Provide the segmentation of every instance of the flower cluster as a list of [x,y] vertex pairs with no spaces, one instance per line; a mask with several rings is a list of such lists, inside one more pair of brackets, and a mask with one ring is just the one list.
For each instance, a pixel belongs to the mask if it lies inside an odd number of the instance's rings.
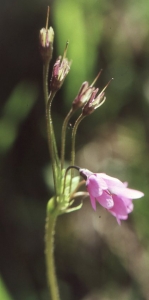
[[[105,91],[111,81],[111,79],[99,93],[99,89],[94,86],[102,71],[101,69],[92,84],[86,81],[83,82],[78,93],[72,103],[70,110],[63,121],[61,133],[61,146],[59,152],[57,146],[52,117],[52,103],[57,93],[62,86],[70,70],[71,62],[66,57],[68,45],[67,41],[63,55],[59,55],[53,67],[51,77],[49,80],[49,68],[53,53],[54,32],[51,26],[48,30],[49,12],[49,8],[48,6],[47,15],[46,26],[40,30],[39,37],[39,47],[41,56],[43,63],[43,86],[46,114],[47,131],[49,151],[50,153],[53,177],[54,189],[54,194],[47,204],[47,214],[45,230],[45,238],[46,252],[45,250],[47,269],[48,282],[50,289],[51,295],[50,299],[59,300],[59,293],[55,273],[53,253],[53,246],[55,225],[57,217],[62,214],[78,210],[82,207],[83,203],[75,205],[75,200],[77,197],[89,195],[93,209],[96,210],[96,201],[116,218],[118,223],[128,218],[128,214],[133,211],[133,204],[132,199],[140,198],[144,196],[142,192],[128,188],[127,183],[123,183],[119,180],[102,173],[93,173],[86,169],[83,169],[75,166],[75,143],[78,126],[83,119],[92,113],[104,103],[106,99],[105,95]],[[80,109],[80,113],[72,127],[70,158],[69,168],[65,169],[65,160],[67,129],[70,118]],[[79,190],[85,180],[80,181],[80,177],[81,176],[85,179],[87,192],[81,191]],[[74,176],[73,168],[79,172],[79,176]],[[70,169],[70,174],[67,173]]]

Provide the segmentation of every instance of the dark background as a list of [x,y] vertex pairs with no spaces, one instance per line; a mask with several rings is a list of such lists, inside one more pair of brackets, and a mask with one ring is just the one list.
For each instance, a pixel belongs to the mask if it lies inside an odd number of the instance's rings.
[[[53,193],[53,186],[46,135],[45,113],[42,86],[42,62],[39,55],[38,42],[39,30],[45,26],[47,4],[51,6],[50,23],[55,32],[53,64],[58,55],[63,53],[66,41],[69,40],[68,58],[72,60],[71,70],[61,90],[57,95],[53,104],[53,117],[58,146],[60,148],[60,135],[62,122],[70,107],[83,81],[87,80],[91,83],[102,67],[104,71],[96,84],[101,90],[111,77],[115,77],[106,92],[107,99],[104,105],[92,115],[83,120],[78,129],[76,148],[77,152],[76,164],[96,172],[104,172],[123,181],[128,181],[130,187],[145,192],[145,197],[135,201],[135,208],[129,219],[118,226],[115,219],[98,205],[97,211],[93,213],[89,199],[85,199],[83,207],[80,211],[59,217],[56,230],[56,243],[55,252],[57,272],[62,299],[83,300],[109,300],[114,299],[129,300],[144,300],[149,299],[149,259],[148,255],[149,243],[149,203],[148,199],[149,191],[149,161],[148,157],[149,137],[149,0],[109,1],[84,0],[24,1],[1,1],[0,6],[0,116],[0,255],[1,275],[0,300],[44,300],[49,299],[46,281],[46,272],[44,256],[44,227],[46,212],[46,203]],[[68,137],[66,153],[66,159],[69,164],[71,125],[68,129]],[[77,115],[70,121],[73,126]]]

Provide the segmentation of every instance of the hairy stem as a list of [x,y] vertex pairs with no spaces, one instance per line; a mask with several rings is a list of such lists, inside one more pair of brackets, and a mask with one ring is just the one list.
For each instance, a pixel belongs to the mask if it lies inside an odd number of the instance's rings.
[[[55,228],[57,216],[53,213],[49,212],[51,211],[47,209],[47,214],[45,230],[45,251],[47,270],[47,277],[49,289],[50,290],[51,300],[60,300],[58,285],[56,275],[55,269],[54,254],[54,242]],[[52,200],[51,198],[50,203]]]
[[51,157],[52,163],[53,174],[55,190],[56,195],[60,194],[59,193],[59,184],[58,175],[60,167],[59,164],[59,160],[58,156],[56,143],[55,138],[55,137],[52,120],[51,113],[51,107],[52,101],[55,95],[55,93],[50,93],[50,94],[46,107],[46,118],[47,124],[48,140],[48,144]]
[[49,63],[45,63],[43,66],[43,85],[44,95],[46,110],[46,120],[47,126],[48,142],[49,150],[52,162],[52,166],[53,174],[54,181],[55,193],[58,194],[58,186],[59,186],[57,178],[58,169],[60,168],[59,165],[59,161],[57,152],[57,148],[55,138],[52,120],[51,113],[51,107],[52,101],[55,95],[55,93],[50,93],[50,95],[47,94],[49,94],[48,89],[48,77],[49,67]]
[[44,94],[45,104],[46,105],[48,101],[48,77],[49,67],[49,63],[45,63],[43,66],[43,90]]
[[[76,134],[78,126],[84,117],[82,114],[81,114],[76,121],[73,128],[72,135],[72,142],[71,157],[71,166],[74,166],[75,162],[75,142]],[[71,169],[71,177],[70,186],[70,190],[71,192],[72,183],[72,179],[74,175],[74,171],[72,167]]]
[[55,96],[56,92],[50,92],[49,98],[48,100],[49,104],[48,102],[49,110],[49,125],[52,139],[53,145],[53,149],[54,157],[56,162],[57,168],[61,169],[60,168],[60,164],[58,154],[56,142],[54,130],[53,125],[51,113],[51,110],[52,102]]
[[65,151],[66,135],[66,131],[68,123],[70,119],[74,112],[75,111],[71,108],[65,119],[63,123],[62,129],[61,140],[61,169],[63,169],[64,162],[65,156]]
[[76,134],[78,126],[82,120],[85,116],[81,114],[76,121],[73,128],[72,135],[72,142],[71,157],[71,165],[73,166],[75,163],[75,142]]

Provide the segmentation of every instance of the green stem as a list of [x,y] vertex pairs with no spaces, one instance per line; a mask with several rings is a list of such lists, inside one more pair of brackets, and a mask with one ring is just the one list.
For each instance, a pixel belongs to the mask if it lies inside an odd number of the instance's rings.
[[73,166],[75,163],[75,139],[78,126],[82,120],[85,116],[81,114],[76,121],[73,128],[72,135],[72,143],[71,158],[71,165]]
[[45,63],[43,66],[43,89],[44,93],[45,105],[47,104],[48,100],[48,77],[49,67],[49,63]]
[[[47,276],[48,284],[51,296],[51,300],[60,300],[59,292],[56,275],[55,269],[54,254],[54,242],[55,228],[57,216],[53,213],[53,215],[47,208],[47,216],[45,230],[45,247],[46,245],[45,252],[46,260],[47,272]],[[50,203],[52,200],[51,198]]]
[[66,135],[66,131],[68,123],[70,119],[74,112],[75,111],[71,108],[65,119],[63,123],[62,129],[61,140],[61,169],[63,169],[64,162],[65,156],[65,151]]
[[58,178],[59,178],[58,174],[59,170],[59,162],[58,157],[56,144],[54,130],[53,131],[53,126],[51,114],[51,107],[52,101],[55,95],[55,93],[51,93],[46,106],[46,118],[47,124],[48,140],[48,144],[51,157],[52,163],[53,174],[55,190],[56,195],[60,194],[59,193],[59,182]]
[[56,92],[50,92],[49,99],[48,98],[49,104],[49,123],[51,134],[53,141],[53,145],[54,157],[56,161],[57,168],[61,169],[60,168],[60,164],[58,154],[56,142],[54,130],[53,125],[51,113],[51,107],[53,99],[55,96]]
[[[73,128],[72,135],[72,143],[71,158],[71,166],[74,166],[75,162],[75,139],[78,126],[82,120],[85,116],[81,114],[76,121]],[[72,183],[72,179],[74,175],[74,171],[75,170],[71,169],[71,173],[70,188],[70,193],[71,191]]]
[[56,194],[58,194],[59,180],[57,180],[58,169],[60,169],[58,156],[56,143],[55,138],[52,121],[51,112],[51,107],[52,101],[55,95],[55,93],[50,93],[50,95],[48,95],[48,77],[49,67],[49,63],[45,63],[43,66],[43,85],[44,95],[46,110],[46,119],[47,125],[48,141],[49,151],[51,156],[53,173],[54,183],[55,190]]

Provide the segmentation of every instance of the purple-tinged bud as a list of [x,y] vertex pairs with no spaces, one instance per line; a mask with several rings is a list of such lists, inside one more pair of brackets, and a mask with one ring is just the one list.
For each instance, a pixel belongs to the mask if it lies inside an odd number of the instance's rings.
[[50,85],[51,91],[58,91],[61,87],[65,79],[65,78],[70,70],[71,62],[72,61],[67,61],[69,60],[65,57],[68,44],[67,42],[65,52],[63,57],[59,56],[55,64],[54,65],[53,69],[52,74]]
[[[103,99],[104,95],[105,94],[100,95],[100,93],[96,98],[96,94],[97,94],[99,89],[97,87],[97,89],[93,91],[91,96],[89,100],[85,105],[82,110],[82,114],[85,116],[89,115],[90,114],[97,108],[101,105],[101,100]],[[105,98],[104,99],[105,101]]]
[[46,28],[42,28],[40,31],[39,36],[39,44],[40,52],[42,59],[44,63],[49,63],[52,57],[53,51],[53,50],[54,32],[52,27],[51,26],[48,30],[49,11],[49,7],[48,6],[47,15]]
[[44,28],[41,29],[39,35],[39,39],[40,53],[44,63],[50,61],[52,57],[53,49],[54,32],[52,27],[51,27],[47,30]]
[[97,94],[99,89],[98,88],[92,92],[91,96],[89,100],[85,105],[82,110],[82,115],[86,116],[92,113],[96,109],[102,105],[105,101],[106,99],[105,94],[105,90],[108,86],[113,78],[107,83],[107,84],[97,97],[96,96]]
[[75,110],[81,107],[89,100],[91,95],[95,88],[88,85],[90,84],[88,82],[84,82],[81,87],[78,94],[74,100],[72,104],[73,110]]

